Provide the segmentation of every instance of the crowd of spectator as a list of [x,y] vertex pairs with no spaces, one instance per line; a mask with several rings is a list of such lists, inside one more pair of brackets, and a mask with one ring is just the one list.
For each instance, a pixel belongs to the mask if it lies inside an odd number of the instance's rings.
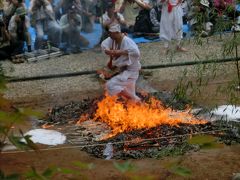
[[[190,27],[192,34],[199,34],[202,36],[208,36],[213,32],[219,19],[227,22],[231,22],[225,30],[231,29],[236,31],[240,30],[238,23],[240,23],[239,13],[236,9],[236,2],[233,0],[146,0],[30,0],[30,6],[27,8],[25,0],[5,0],[0,2],[0,59],[10,59],[14,56],[25,52],[26,51],[30,52],[34,49],[36,50],[46,48],[46,44],[49,43],[53,46],[59,48],[66,53],[77,53],[81,52],[82,47],[87,47],[89,44],[88,40],[81,35],[82,32],[91,33],[94,31],[94,23],[101,23],[103,30],[102,40],[107,36],[105,29],[118,24],[121,26],[121,31],[127,33],[155,34],[161,33],[161,26],[164,26],[164,19],[166,22],[166,15],[162,16],[163,7],[166,5],[169,14],[176,6],[181,7],[180,19]],[[30,26],[35,29],[36,34],[36,38],[33,44],[29,30]]]

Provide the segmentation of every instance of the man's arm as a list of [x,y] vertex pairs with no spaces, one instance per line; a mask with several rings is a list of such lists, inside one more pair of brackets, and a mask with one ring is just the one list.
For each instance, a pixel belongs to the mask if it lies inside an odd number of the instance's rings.
[[155,12],[157,11],[153,8],[150,12],[150,19],[153,25],[156,26],[160,26],[160,23],[157,18],[157,13],[159,12]]
[[110,56],[114,57],[118,57],[124,55],[128,55],[128,51],[126,50],[105,50],[105,53]]
[[151,6],[147,3],[141,0],[134,0],[134,2],[136,2],[141,8],[149,10],[151,9]]

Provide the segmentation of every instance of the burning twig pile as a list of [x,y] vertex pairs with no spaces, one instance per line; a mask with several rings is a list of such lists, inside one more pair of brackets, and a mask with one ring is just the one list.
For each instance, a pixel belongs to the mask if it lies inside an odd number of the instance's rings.
[[83,101],[79,102],[72,102],[63,106],[57,106],[49,110],[49,111],[45,120],[46,123],[48,124],[57,125],[73,123],[77,123],[75,122],[78,121],[82,114],[83,114],[87,112],[92,109],[93,109],[92,106],[94,103],[94,99],[89,99],[83,99]]
[[[180,124],[177,128],[177,126],[163,125],[148,129],[143,129],[131,131],[119,134],[117,136],[98,142],[100,144],[106,144],[104,145],[88,146],[83,148],[83,150],[97,157],[101,158],[105,158],[111,154],[112,158],[117,159],[121,159],[136,158],[134,159],[142,158],[146,158],[157,157],[161,150],[167,147],[180,147],[184,144],[186,144],[186,141],[190,134],[202,132],[208,132],[212,131],[218,128],[213,126],[209,123],[205,124],[195,125],[184,124]],[[186,152],[195,147],[189,145],[184,147]],[[104,152],[109,144],[112,146],[112,149],[108,149],[108,154],[104,153]],[[92,144],[96,144],[96,142],[92,142]],[[91,143],[87,144],[91,145]]]
[[[69,143],[82,146],[82,149],[95,156],[103,158],[106,156],[117,159],[132,158],[155,157],[160,150],[166,147],[177,147],[182,145],[191,134],[204,133],[212,131],[219,130],[219,127],[215,126],[207,121],[198,119],[191,114],[190,114],[188,110],[183,111],[175,110],[168,108],[160,101],[152,97],[145,97],[142,103],[138,104],[115,97],[105,96],[107,97],[92,100],[88,99],[78,103],[72,103],[62,107],[54,108],[49,114],[47,121],[50,123],[54,124],[74,122],[74,127],[73,125],[66,135],[67,135]],[[165,99],[165,102],[171,102]]]
[[[79,102],[72,102],[68,104],[61,106],[56,106],[50,109],[45,119],[45,123],[53,125],[58,125],[72,123],[70,122],[76,123],[80,118],[82,114],[86,114],[94,116],[94,114],[97,108],[97,103],[104,97],[98,97],[100,98],[92,99],[88,98],[83,100]],[[171,94],[167,92],[157,92],[159,93],[154,93],[153,96],[161,100],[161,102],[167,106],[170,106],[175,109],[182,109],[186,104],[186,102],[175,101],[172,94]],[[140,95],[145,102],[149,99],[149,95],[148,97],[144,97]]]

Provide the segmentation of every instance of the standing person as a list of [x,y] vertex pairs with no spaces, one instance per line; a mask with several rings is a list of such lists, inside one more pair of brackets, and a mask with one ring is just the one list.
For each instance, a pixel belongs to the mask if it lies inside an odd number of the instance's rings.
[[184,52],[188,50],[184,48],[181,45],[181,41],[183,33],[182,29],[183,23],[183,18],[182,20],[183,12],[181,5],[181,0],[161,0],[162,4],[162,11],[160,25],[160,40],[161,38],[164,42],[164,47],[166,50],[166,54],[169,50],[169,47],[171,40],[177,40],[177,45],[176,50]]
[[114,76],[109,79],[106,84],[106,90],[108,94],[112,96],[119,95],[127,98],[136,102],[140,102],[140,98],[136,94],[135,90],[136,82],[139,76],[139,72],[141,68],[140,59],[140,52],[135,42],[131,39],[122,33],[121,32],[120,25],[116,23],[116,25],[109,27],[109,37],[103,41],[101,45],[102,49],[110,58],[108,65],[110,69],[118,68],[119,72]]

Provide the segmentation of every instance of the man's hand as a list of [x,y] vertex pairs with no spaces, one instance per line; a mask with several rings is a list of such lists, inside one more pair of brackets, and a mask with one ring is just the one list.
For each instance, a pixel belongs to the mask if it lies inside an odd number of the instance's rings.
[[70,21],[69,22],[70,26],[71,26],[75,27],[80,25],[80,21],[79,24],[76,19],[72,18],[68,20]]
[[110,56],[114,56],[115,53],[113,52],[116,50],[105,50],[105,54],[109,55]]
[[21,20],[20,16],[15,16],[15,21],[16,23],[21,22]]
[[128,51],[126,50],[105,50],[105,53],[110,56],[116,58],[117,58],[123,55],[128,55]]
[[99,77],[105,80],[107,80],[111,78],[112,76],[112,74],[103,69],[99,70],[97,70],[97,75],[98,73]]

